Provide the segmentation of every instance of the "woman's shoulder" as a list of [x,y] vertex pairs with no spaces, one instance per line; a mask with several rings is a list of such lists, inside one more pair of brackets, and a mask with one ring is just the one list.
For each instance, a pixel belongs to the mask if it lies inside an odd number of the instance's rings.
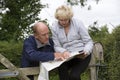
[[73,21],[71,22],[78,23],[82,23],[82,20],[78,18],[73,17],[71,20]]
[[85,28],[84,24],[80,19],[76,18],[72,18],[72,22],[74,26],[75,25],[78,30],[80,29],[84,29]]
[[55,30],[55,31],[59,29],[60,27],[59,22],[57,21],[55,21],[52,23],[51,30]]

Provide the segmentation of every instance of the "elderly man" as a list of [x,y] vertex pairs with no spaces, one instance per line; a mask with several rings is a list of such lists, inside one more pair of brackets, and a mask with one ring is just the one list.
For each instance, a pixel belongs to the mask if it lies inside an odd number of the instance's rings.
[[[32,35],[25,39],[23,46],[22,57],[21,63],[21,67],[32,67],[39,66],[39,62],[43,62],[52,60],[57,59],[62,59],[62,55],[59,53],[54,51],[53,44],[53,42],[51,38],[49,38],[49,30],[46,24],[42,22],[37,22],[33,27],[33,31],[34,35]],[[33,80],[33,76],[31,77],[30,75],[30,79]]]

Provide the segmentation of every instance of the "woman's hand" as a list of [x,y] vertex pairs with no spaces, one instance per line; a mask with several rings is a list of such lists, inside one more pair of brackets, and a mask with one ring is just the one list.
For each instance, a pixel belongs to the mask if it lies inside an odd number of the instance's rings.
[[62,52],[64,53],[62,54],[64,59],[66,59],[70,57],[70,53],[68,51],[64,51],[66,52]]
[[82,53],[76,56],[78,58],[84,59],[89,55],[85,52]]

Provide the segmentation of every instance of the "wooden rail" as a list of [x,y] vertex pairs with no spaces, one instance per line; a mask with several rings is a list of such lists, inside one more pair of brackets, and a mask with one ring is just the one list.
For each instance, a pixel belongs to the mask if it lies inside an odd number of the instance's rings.
[[[37,77],[35,77],[39,74],[40,70],[39,69],[41,68],[37,67],[33,67],[23,68],[18,68],[12,64],[9,60],[2,55],[0,53],[0,62],[8,69],[4,69],[0,70],[0,78],[16,77],[20,80],[31,80],[26,76],[29,75],[34,75],[34,77],[35,75],[34,80],[37,80]],[[96,71],[97,72],[96,66],[100,66],[100,63],[97,64],[96,62],[99,62],[104,60],[103,57],[103,48],[101,44],[102,43],[96,42],[94,45],[92,56],[91,61],[89,65],[90,73],[90,80],[97,80],[98,73],[97,75]]]
[[[39,74],[39,67],[18,68],[18,70],[15,71],[11,71],[10,69],[2,69],[2,70],[0,70],[0,78],[8,78],[8,77],[18,77],[19,80],[29,80],[29,78],[27,77],[27,75],[34,75],[34,76],[37,76]],[[22,73],[25,73],[21,75],[19,71],[21,71]],[[25,77],[27,77],[26,79],[22,75],[24,75]],[[20,78],[18,76],[20,76]],[[35,77],[36,78],[36,77]],[[28,78],[28,79],[27,79]],[[37,80],[37,79],[36,80]]]

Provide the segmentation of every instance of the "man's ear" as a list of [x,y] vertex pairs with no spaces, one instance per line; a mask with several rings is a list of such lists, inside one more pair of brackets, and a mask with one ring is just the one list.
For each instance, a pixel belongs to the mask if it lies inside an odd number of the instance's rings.
[[37,40],[38,37],[37,34],[34,34],[34,36]]

